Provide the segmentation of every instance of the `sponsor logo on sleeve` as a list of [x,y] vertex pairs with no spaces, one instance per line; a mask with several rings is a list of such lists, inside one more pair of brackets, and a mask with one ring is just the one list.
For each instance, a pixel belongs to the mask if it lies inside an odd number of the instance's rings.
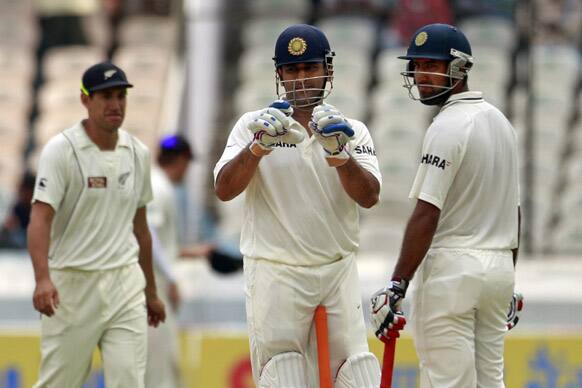
[[41,178],[39,179],[38,188],[41,190],[46,190],[47,186],[47,178]]
[[107,186],[107,177],[88,177],[88,187],[91,188],[106,188]]
[[447,167],[451,165],[451,162],[450,162],[445,159],[435,155],[429,154],[428,153],[423,155],[421,160],[421,164],[426,164],[430,166],[434,166],[443,170]]
[[360,145],[356,146],[354,150],[356,154],[365,154],[369,155],[376,156],[376,152],[374,148],[370,146],[369,146]]

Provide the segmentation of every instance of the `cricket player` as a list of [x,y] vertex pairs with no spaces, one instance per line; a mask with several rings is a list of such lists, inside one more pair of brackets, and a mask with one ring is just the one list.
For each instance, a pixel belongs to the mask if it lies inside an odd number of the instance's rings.
[[299,24],[288,27],[278,37],[275,47],[276,88],[280,99],[269,107],[244,114],[235,125],[228,139],[224,152],[214,170],[216,194],[221,200],[228,201],[246,190],[244,209],[244,223],[241,234],[241,251],[244,256],[247,320],[250,342],[253,376],[257,387],[315,387],[316,370],[315,341],[313,318],[316,307],[321,304],[327,308],[329,333],[330,364],[336,388],[378,388],[380,374],[378,362],[368,349],[355,256],[359,242],[359,226],[358,205],[369,209],[378,201],[381,184],[381,178],[373,142],[365,125],[358,121],[345,118],[338,109],[324,102],[333,85],[333,54],[324,32],[310,25]]
[[182,183],[193,158],[193,154],[189,142],[181,135],[171,135],[162,138],[159,144],[157,160],[157,166],[152,169],[153,200],[147,207],[148,220],[150,228],[154,237],[153,249],[154,271],[160,296],[164,303],[172,307],[166,311],[166,322],[161,328],[148,328],[148,367],[146,373],[146,388],[176,388],[180,386],[179,359],[179,335],[176,316],[180,303],[180,295],[175,273],[173,268],[180,253],[178,234],[178,212],[175,193],[175,186]]
[[41,348],[42,358],[37,388],[80,388],[89,374],[93,352],[96,346],[101,350],[107,388],[143,387],[146,363],[147,325],[156,326],[165,319],[165,307],[157,294],[151,259],[151,239],[146,216],[146,205],[152,198],[149,151],[141,142],[120,128],[124,119],[128,88],[132,87],[121,69],[110,63],[99,63],[87,69],[82,78],[81,101],[87,111],[87,118],[51,139],[41,152],[28,233],[28,246],[34,269],[36,284],[33,297],[34,308],[42,314],[41,333]]
[[517,257],[520,216],[519,211],[517,140],[515,130],[499,110],[484,100],[482,93],[468,90],[468,73],[474,63],[470,45],[463,33],[455,27],[444,24],[432,24],[423,27],[414,34],[406,55],[400,58],[408,61],[407,70],[402,74],[411,97],[426,105],[439,106],[440,110],[425,134],[418,171],[410,194],[417,202],[406,229],[400,254],[389,285],[372,297],[372,323],[378,330],[376,335],[389,335],[388,330],[400,317],[401,305],[409,283],[413,280],[410,317],[410,323],[420,364],[420,387],[425,388],[499,388],[503,387],[503,359],[504,339],[508,324],[507,307],[512,299],[514,287],[514,267]]

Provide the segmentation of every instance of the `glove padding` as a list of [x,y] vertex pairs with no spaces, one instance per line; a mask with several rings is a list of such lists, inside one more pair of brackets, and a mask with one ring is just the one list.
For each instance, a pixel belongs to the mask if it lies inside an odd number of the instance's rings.
[[515,327],[519,321],[519,315],[523,308],[524,304],[523,299],[523,295],[519,293],[514,293],[511,301],[509,305],[507,316],[507,322],[506,326],[508,331]]
[[256,118],[248,124],[247,128],[253,133],[254,138],[250,148],[251,152],[258,156],[267,155],[272,151],[274,144],[281,142],[289,144],[297,144],[303,141],[305,135],[298,130],[291,128],[290,118],[293,113],[293,109],[289,102],[282,100],[276,100],[267,108],[261,110]]
[[346,163],[350,156],[346,149],[346,145],[354,135],[354,131],[345,117],[333,105],[323,104],[314,108],[309,126],[326,153],[326,159],[331,167],[338,167]]
[[398,331],[403,330],[406,320],[401,309],[402,300],[404,299],[408,285],[408,281],[396,278],[391,281],[389,285],[375,293],[371,298],[371,315],[370,320],[375,330],[375,334],[380,340],[383,337],[390,338],[391,336],[398,337]]

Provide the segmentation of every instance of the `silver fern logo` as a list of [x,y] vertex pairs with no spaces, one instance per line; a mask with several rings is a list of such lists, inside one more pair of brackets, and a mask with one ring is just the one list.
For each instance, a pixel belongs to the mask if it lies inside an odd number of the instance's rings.
[[129,171],[124,173],[119,176],[118,181],[121,186],[124,186],[127,180],[130,175],[131,172]]
[[118,70],[112,69],[104,72],[104,79],[106,80],[112,77],[117,71]]

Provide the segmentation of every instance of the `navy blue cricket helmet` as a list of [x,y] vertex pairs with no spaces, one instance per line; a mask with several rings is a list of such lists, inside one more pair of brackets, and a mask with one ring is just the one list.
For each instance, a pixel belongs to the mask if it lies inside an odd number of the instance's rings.
[[446,24],[435,23],[422,27],[415,32],[408,48],[406,55],[398,57],[401,59],[410,60],[419,58],[451,61],[457,58],[451,53],[451,49],[455,50],[470,56],[472,55],[471,45],[465,35],[456,27]]
[[288,64],[298,63],[319,62],[331,63],[332,58],[334,55],[327,38],[323,32],[318,28],[314,26],[305,24],[296,24],[285,29],[279,36],[276,42],[275,49],[275,55],[273,58],[276,67]]
[[[276,93],[279,99],[283,99],[289,102],[295,108],[309,107],[319,104],[330,95],[333,85],[333,58],[335,54],[331,49],[328,39],[320,29],[314,26],[305,24],[296,24],[285,29],[279,36],[275,45],[275,55],[273,59],[277,70],[284,65],[303,63],[322,63],[325,68],[325,72],[323,76],[299,79],[283,80],[276,70]],[[322,87],[314,87],[311,83],[318,79],[324,79]]]
[[[468,71],[472,68],[473,60],[471,46],[465,35],[456,27],[446,24],[435,23],[427,25],[417,30],[413,36],[407,51],[406,55],[397,57],[409,61],[405,72],[401,73],[404,80],[404,86],[408,91],[411,98],[428,105],[440,105],[448,99],[456,85],[467,77]],[[424,73],[415,70],[412,61],[416,59],[424,59],[446,61],[448,65],[447,72],[440,75],[449,78],[449,84],[445,86],[428,84],[416,85],[415,74]],[[438,93],[430,96],[421,96],[417,86],[428,86],[442,90]]]

